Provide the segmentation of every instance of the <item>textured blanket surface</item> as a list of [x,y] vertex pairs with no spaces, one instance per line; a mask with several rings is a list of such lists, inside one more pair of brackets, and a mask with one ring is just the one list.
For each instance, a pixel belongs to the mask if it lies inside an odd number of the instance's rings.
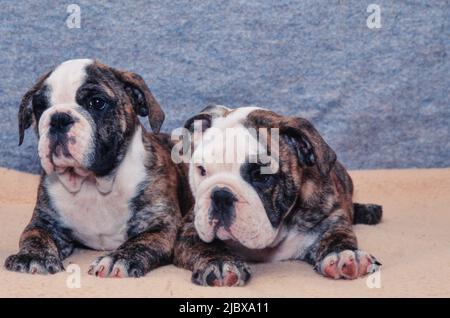
[[[267,264],[252,264],[253,276],[247,287],[235,288],[217,288],[199,287],[190,283],[190,272],[170,265],[152,271],[143,278],[135,279],[102,279],[86,275],[89,265],[101,252],[77,249],[64,263],[67,269],[71,263],[78,265],[81,270],[80,288],[68,288],[67,281],[72,282],[73,274],[64,272],[49,276],[25,275],[6,271],[0,266],[0,297],[195,297],[343,297],[347,296],[362,297],[398,297],[402,296],[417,297],[450,297],[450,191],[450,169],[429,169],[425,170],[379,170],[351,172],[356,188],[356,202],[374,202],[384,205],[384,221],[377,226],[357,225],[355,229],[361,248],[376,255],[383,265],[380,275],[369,280],[363,278],[351,281],[336,281],[321,277],[307,264],[293,261]],[[16,252],[20,234],[31,217],[38,180],[37,176],[0,168],[0,260],[2,264],[7,256]]]

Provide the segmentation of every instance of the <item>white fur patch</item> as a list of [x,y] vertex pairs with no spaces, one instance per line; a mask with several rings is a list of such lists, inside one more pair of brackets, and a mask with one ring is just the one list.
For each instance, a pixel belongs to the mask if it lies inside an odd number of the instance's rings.
[[118,169],[113,183],[109,184],[111,190],[105,194],[102,184],[88,178],[83,182],[78,192],[74,193],[69,192],[58,179],[54,173],[47,178],[47,188],[53,204],[63,225],[72,230],[74,236],[87,246],[99,250],[114,250],[126,240],[127,222],[131,215],[129,207],[130,200],[137,194],[139,184],[146,179],[146,170],[144,163],[146,153],[143,145],[141,127],[135,134],[125,157]]
[[45,82],[49,86],[50,90],[51,100],[50,98],[51,105],[66,104],[76,104],[75,98],[77,89],[82,85],[86,77],[86,66],[92,64],[94,60],[88,59],[72,59],[74,60],[69,60],[62,63],[54,70]]
[[233,110],[225,117],[217,117],[213,119],[212,126],[213,127],[220,129],[224,129],[234,127],[241,125],[251,112],[259,109],[263,109],[264,108],[254,106],[250,106],[248,107],[241,107]]
[[295,230],[291,230],[287,235],[283,241],[281,241],[274,251],[270,256],[269,261],[276,261],[296,259],[302,259],[305,257],[308,250],[318,238],[318,234],[308,233],[300,233]]
[[[248,155],[249,153],[256,154],[258,150],[254,147],[257,143],[254,137],[242,124],[249,114],[253,111],[262,108],[256,107],[243,107],[232,111],[225,117],[220,117],[214,118],[211,124],[211,128],[205,131],[202,136],[202,139],[195,143],[195,148],[190,161],[189,179],[191,188],[195,195],[197,185],[200,180],[196,178],[198,175],[195,166],[197,163],[201,163],[207,160],[211,164],[207,167],[211,176],[216,170],[220,171],[224,169],[229,169],[233,166],[236,173],[240,176],[239,168],[241,163],[236,161],[229,164],[223,165],[228,162],[227,159],[230,154],[230,151],[225,148],[232,143],[231,139],[237,137],[239,138],[234,145],[235,147],[231,150],[231,156],[237,158]],[[245,139],[250,140],[251,149],[245,148],[246,144],[240,141]]]

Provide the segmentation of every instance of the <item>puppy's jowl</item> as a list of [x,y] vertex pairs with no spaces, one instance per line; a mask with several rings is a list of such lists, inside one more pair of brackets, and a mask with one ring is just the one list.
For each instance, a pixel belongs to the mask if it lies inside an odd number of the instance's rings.
[[[67,61],[39,79],[32,89],[26,93],[20,106],[19,117],[20,144],[22,143],[25,130],[34,124],[39,140],[38,148],[43,170],[38,191],[37,201],[32,218],[20,239],[20,251],[6,260],[5,265],[7,269],[19,272],[47,274],[63,270],[62,262],[79,245],[94,249],[112,251],[95,260],[88,273],[102,277],[140,277],[152,269],[170,262],[177,229],[181,216],[179,201],[182,195],[189,197],[189,192],[183,189],[183,170],[171,162],[169,138],[158,133],[164,118],[164,114],[140,75],[129,72],[117,70],[90,59]],[[155,134],[146,133],[137,116],[147,116]]]
[[[311,124],[306,119],[281,116],[270,111],[254,107],[231,109],[221,106],[210,106],[186,122],[186,127],[192,134],[196,120],[200,120],[204,131],[201,140],[193,135],[194,146],[189,166],[189,182],[195,198],[195,205],[185,218],[175,246],[174,258],[176,265],[193,271],[192,280],[196,284],[218,286],[242,286],[250,279],[250,271],[245,261],[303,260],[313,265],[317,272],[327,277],[352,279],[377,270],[380,264],[372,255],[359,249],[352,225],[356,223],[376,224],[381,220],[381,206],[352,203],[353,186],[351,179],[345,169],[336,159],[336,155]],[[278,164],[271,174],[260,173],[267,164],[254,159],[254,154],[259,155],[259,150],[255,146],[264,139],[270,154]],[[202,161],[203,155],[228,157],[230,153],[245,157],[245,161],[232,163],[217,157],[217,163]],[[238,147],[229,140],[228,128],[238,132],[230,136],[257,142],[240,143]],[[279,134],[277,148],[273,146],[268,135],[260,139],[265,130],[269,136],[275,127]],[[217,151],[217,145],[221,145],[223,151]]]

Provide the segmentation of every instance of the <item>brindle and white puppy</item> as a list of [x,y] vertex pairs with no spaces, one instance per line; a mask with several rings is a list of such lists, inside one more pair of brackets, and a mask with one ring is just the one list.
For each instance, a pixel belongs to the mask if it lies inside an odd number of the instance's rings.
[[[209,106],[196,116],[187,121],[185,127],[190,131],[195,143],[189,169],[189,181],[195,200],[195,206],[185,218],[175,246],[174,259],[176,265],[193,271],[192,281],[200,285],[223,286],[240,286],[245,284],[250,277],[250,271],[245,261],[260,261],[303,260],[313,265],[316,271],[327,277],[353,279],[378,269],[381,264],[367,252],[358,249],[356,238],[351,226],[356,223],[375,224],[381,220],[382,206],[357,204],[352,202],[353,187],[351,179],[343,166],[336,159],[336,154],[307,120],[301,118],[285,117],[264,109],[252,107],[232,109],[221,106]],[[262,173],[261,167],[268,165],[251,158],[261,152],[254,146],[261,142],[267,144],[273,162],[278,162],[278,167],[269,174]],[[244,160],[231,163],[220,156],[228,153],[244,156]],[[270,142],[271,128],[277,128],[279,136],[278,150]],[[193,131],[195,123],[201,121],[204,138],[197,138]],[[232,144],[229,139],[237,136],[240,140],[254,140],[255,142]],[[268,135],[260,139],[265,130]],[[234,133],[228,134],[230,128]]]
[[[170,144],[166,135],[158,134],[165,115],[142,78],[137,74],[112,68],[90,59],[68,60],[39,79],[23,98],[18,117],[19,121],[20,145],[23,140],[25,130],[33,124],[39,139],[38,148],[43,170],[37,196],[37,201],[32,218],[21,237],[19,253],[7,258],[5,265],[8,270],[27,273],[52,274],[63,270],[63,260],[71,254],[77,245],[110,252],[94,261],[88,273],[102,277],[139,277],[159,266],[170,263],[178,224],[181,218],[179,200],[189,201],[189,192],[183,189],[183,168],[174,164],[170,157]],[[147,116],[155,134],[147,133],[137,116]]]

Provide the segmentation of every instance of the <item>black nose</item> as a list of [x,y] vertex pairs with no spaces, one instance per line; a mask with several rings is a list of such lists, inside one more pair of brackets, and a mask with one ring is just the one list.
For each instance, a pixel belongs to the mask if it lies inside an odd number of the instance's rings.
[[212,203],[211,216],[216,219],[218,219],[221,223],[227,227],[230,226],[234,217],[234,204],[237,200],[234,194],[226,187],[216,188],[212,190],[211,197]]
[[70,115],[66,113],[59,112],[54,114],[53,114],[50,119],[50,132],[53,133],[67,133],[72,125],[73,125],[75,121],[74,120]]
[[216,206],[220,208],[223,207],[227,207],[233,205],[236,200],[235,196],[234,195],[228,188],[224,187],[222,188],[216,188],[212,191],[211,196],[211,198],[213,202]]

